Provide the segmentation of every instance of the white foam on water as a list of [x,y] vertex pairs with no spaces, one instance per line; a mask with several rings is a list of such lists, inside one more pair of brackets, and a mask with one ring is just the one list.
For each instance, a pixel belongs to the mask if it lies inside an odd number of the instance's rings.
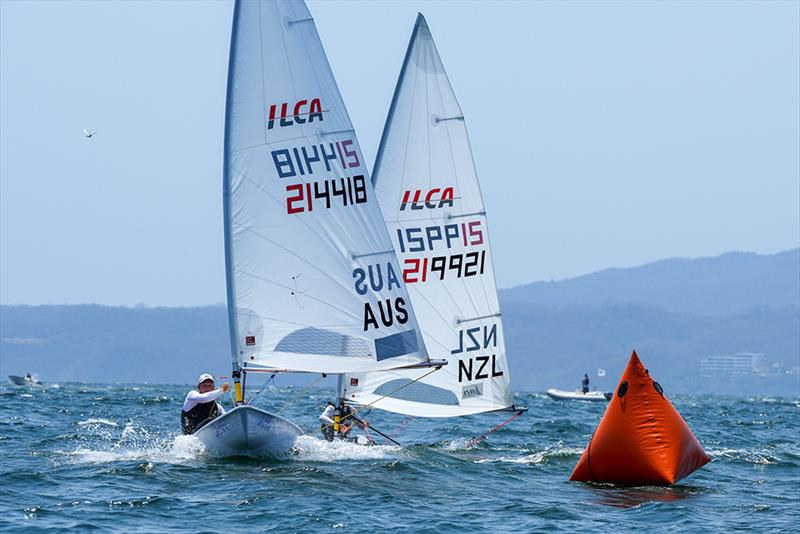
[[192,436],[168,436],[154,434],[130,421],[120,428],[119,423],[104,418],[91,418],[77,423],[92,444],[88,446],[84,444],[72,451],[57,451],[65,456],[70,463],[105,463],[121,461],[143,461],[147,464],[160,463],[181,463],[203,457],[204,447],[198,439]]
[[779,460],[764,451],[751,451],[744,449],[724,448],[715,450],[706,449],[706,453],[710,455],[714,459],[740,460],[754,464],[765,465],[775,464]]
[[193,460],[201,457],[204,453],[204,446],[200,440],[193,436],[189,435],[177,435],[174,439],[171,445],[171,455],[178,460]]
[[451,441],[443,443],[443,449],[449,451],[469,450],[474,448],[478,444],[474,438],[458,438]]
[[366,446],[338,440],[330,442],[307,435],[299,437],[294,444],[295,459],[303,461],[328,462],[360,460],[370,460],[395,458],[400,451],[401,447],[378,445]]
[[139,447],[113,446],[109,449],[94,449],[83,447],[62,454],[68,457],[70,463],[81,464],[110,463],[124,461],[139,461],[146,462],[147,472],[151,471],[154,464],[177,464],[199,459],[203,456],[204,448],[201,442],[192,436],[185,436],[181,435],[175,437],[172,441],[164,440],[160,443],[153,443]]
[[104,425],[116,427],[118,426],[117,423],[106,419],[98,418],[91,418],[83,421],[79,421],[77,424],[80,426],[99,425]]
[[497,462],[534,465],[546,464],[552,459],[572,457],[583,453],[583,448],[565,446],[562,442],[541,451],[537,451],[530,454],[515,457],[507,456],[501,456],[493,458],[486,458],[474,461],[477,463],[492,463]]

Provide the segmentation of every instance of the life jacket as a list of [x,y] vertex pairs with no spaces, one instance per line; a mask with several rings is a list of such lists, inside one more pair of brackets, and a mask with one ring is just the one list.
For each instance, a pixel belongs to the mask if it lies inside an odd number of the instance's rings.
[[184,434],[192,434],[207,422],[214,418],[218,415],[217,403],[215,399],[214,401],[196,404],[189,412],[181,410],[181,426]]
[[[340,423],[339,433],[340,437],[346,437],[352,427],[353,423],[352,415],[352,411],[349,405],[342,404],[340,410],[341,414]],[[347,431],[344,431],[346,427]]]

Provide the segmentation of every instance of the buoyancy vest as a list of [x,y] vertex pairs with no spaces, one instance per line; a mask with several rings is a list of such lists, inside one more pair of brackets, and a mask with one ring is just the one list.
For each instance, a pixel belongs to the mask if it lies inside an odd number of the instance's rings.
[[181,425],[184,434],[192,434],[208,420],[215,418],[218,412],[216,399],[212,401],[198,404],[188,411],[181,410]]

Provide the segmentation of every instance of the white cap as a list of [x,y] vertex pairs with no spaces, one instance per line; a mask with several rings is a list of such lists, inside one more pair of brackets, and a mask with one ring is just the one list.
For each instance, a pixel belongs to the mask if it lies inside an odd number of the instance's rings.
[[213,375],[212,375],[208,373],[202,373],[198,379],[197,383],[198,385],[203,382],[207,380],[211,380],[213,383],[214,379]]

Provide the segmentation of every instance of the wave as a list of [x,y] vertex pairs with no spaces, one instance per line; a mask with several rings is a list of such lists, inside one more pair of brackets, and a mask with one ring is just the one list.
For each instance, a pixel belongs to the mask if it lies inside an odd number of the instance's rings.
[[77,424],[80,426],[103,425],[116,427],[119,425],[112,421],[106,419],[98,418],[91,418],[83,421],[79,421]]
[[553,460],[576,457],[581,455],[584,449],[575,447],[570,447],[565,445],[561,442],[549,447],[543,450],[517,457],[503,456],[492,458],[486,458],[474,461],[477,463],[493,463],[498,462],[535,465],[546,464]]
[[745,449],[725,448],[716,450],[708,449],[705,451],[714,459],[722,459],[736,461],[740,461],[760,465],[770,465],[779,463],[779,459],[763,451],[753,451]]
[[479,444],[475,438],[458,438],[453,440],[441,443],[444,450],[451,451],[470,450],[474,448]]

